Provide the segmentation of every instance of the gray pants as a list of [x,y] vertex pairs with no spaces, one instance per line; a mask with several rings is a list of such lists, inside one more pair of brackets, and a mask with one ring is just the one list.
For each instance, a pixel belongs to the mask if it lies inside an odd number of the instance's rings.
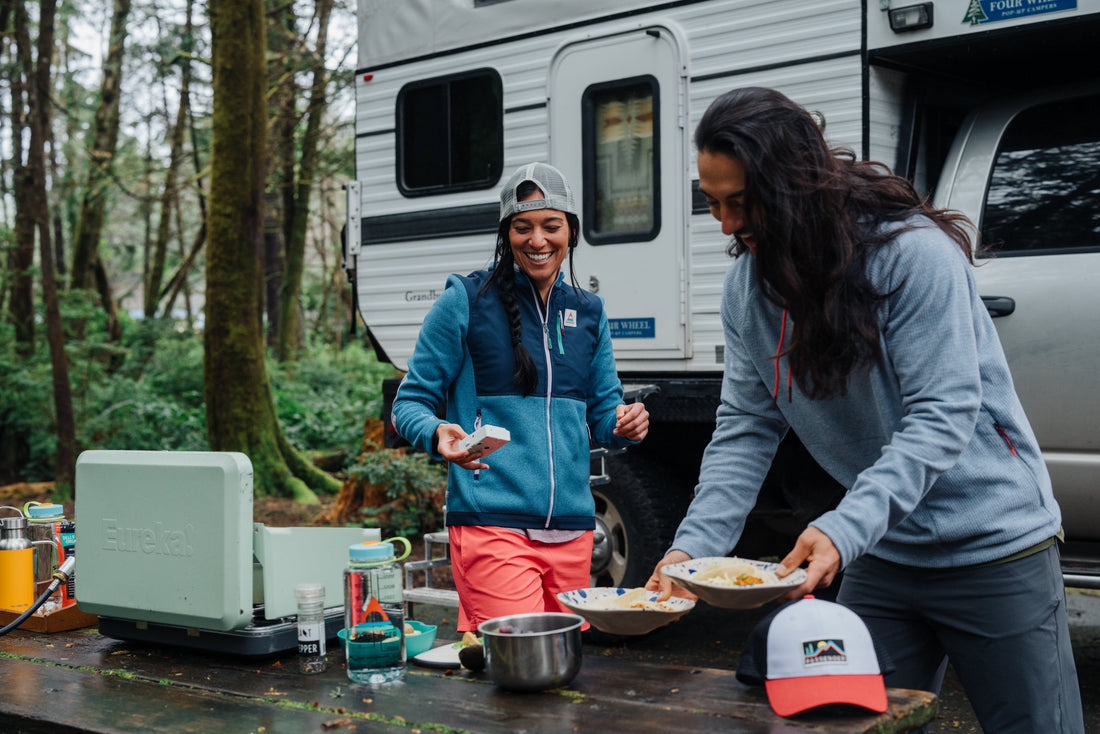
[[888,686],[939,692],[948,658],[963,686],[985,732],[1033,734],[1039,732],[1083,734],[1084,727],[1079,686],[1070,640],[1057,545],[1015,561],[988,566],[951,569],[936,569],[901,566],[870,557],[859,558],[846,568],[837,601],[853,609],[864,619],[878,643],[888,651],[896,670],[885,678]]

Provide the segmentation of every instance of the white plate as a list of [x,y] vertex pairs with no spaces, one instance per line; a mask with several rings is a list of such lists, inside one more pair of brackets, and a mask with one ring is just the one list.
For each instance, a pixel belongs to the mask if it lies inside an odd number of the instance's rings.
[[665,566],[660,570],[677,584],[713,606],[734,609],[747,609],[761,606],[798,586],[807,579],[804,569],[796,569],[777,582],[742,586],[734,586],[701,581],[694,578],[701,572],[723,565],[746,564],[773,574],[779,564],[733,557],[703,557]]
[[411,658],[412,662],[426,667],[459,669],[461,665],[458,653],[464,646],[461,640],[451,643],[435,647]]
[[[675,596],[661,603],[665,609],[639,608],[605,608],[610,604],[634,589],[607,587],[594,587],[559,593],[556,598],[572,611],[582,616],[596,628],[609,634],[626,635],[642,635],[677,620],[696,606],[693,600]],[[646,591],[639,589],[636,594],[650,602],[656,602],[658,591]]]

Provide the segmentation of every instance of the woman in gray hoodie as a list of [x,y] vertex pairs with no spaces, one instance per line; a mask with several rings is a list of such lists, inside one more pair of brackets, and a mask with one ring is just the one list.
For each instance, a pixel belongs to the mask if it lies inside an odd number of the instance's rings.
[[837,600],[859,612],[897,666],[886,685],[938,692],[950,658],[986,732],[1082,732],[1080,693],[1069,638],[1058,551],[1061,517],[1035,436],[1021,407],[993,323],[976,290],[967,222],[962,215],[935,209],[917,195],[909,182],[845,150],[830,150],[810,114],[777,91],[750,87],[723,94],[707,109],[695,133],[701,192],[732,242],[721,310],[726,342],[722,399],[691,507],[647,587],[673,590],[660,566],[694,557],[727,555],[735,545],[781,438],[792,429],[822,467],[849,490],[837,507],[813,520],[781,563],[780,576],[808,561],[806,582],[787,597],[798,598],[844,574]]

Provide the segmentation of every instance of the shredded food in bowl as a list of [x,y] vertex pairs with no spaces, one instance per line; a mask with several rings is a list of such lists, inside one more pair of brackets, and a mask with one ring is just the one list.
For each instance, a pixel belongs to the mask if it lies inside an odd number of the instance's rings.
[[646,597],[646,590],[642,588],[636,588],[616,597],[608,597],[585,604],[585,606],[594,610],[641,609],[668,611],[677,611],[675,607],[665,602],[649,601]]
[[693,578],[697,581],[722,586],[744,586],[779,583],[778,577],[773,573],[746,563],[732,563],[730,564],[718,564],[697,573]]

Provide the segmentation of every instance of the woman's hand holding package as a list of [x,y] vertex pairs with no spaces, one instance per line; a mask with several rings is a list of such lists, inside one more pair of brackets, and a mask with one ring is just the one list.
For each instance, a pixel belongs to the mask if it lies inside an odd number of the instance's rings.
[[628,404],[622,404],[616,407],[617,422],[613,431],[615,435],[634,441],[642,441],[647,434],[649,425],[649,414],[642,402]]
[[477,456],[461,447],[461,441],[469,435],[459,425],[451,423],[441,423],[436,430],[436,435],[437,450],[440,456],[447,461],[467,470],[488,469],[488,465],[480,461]]

